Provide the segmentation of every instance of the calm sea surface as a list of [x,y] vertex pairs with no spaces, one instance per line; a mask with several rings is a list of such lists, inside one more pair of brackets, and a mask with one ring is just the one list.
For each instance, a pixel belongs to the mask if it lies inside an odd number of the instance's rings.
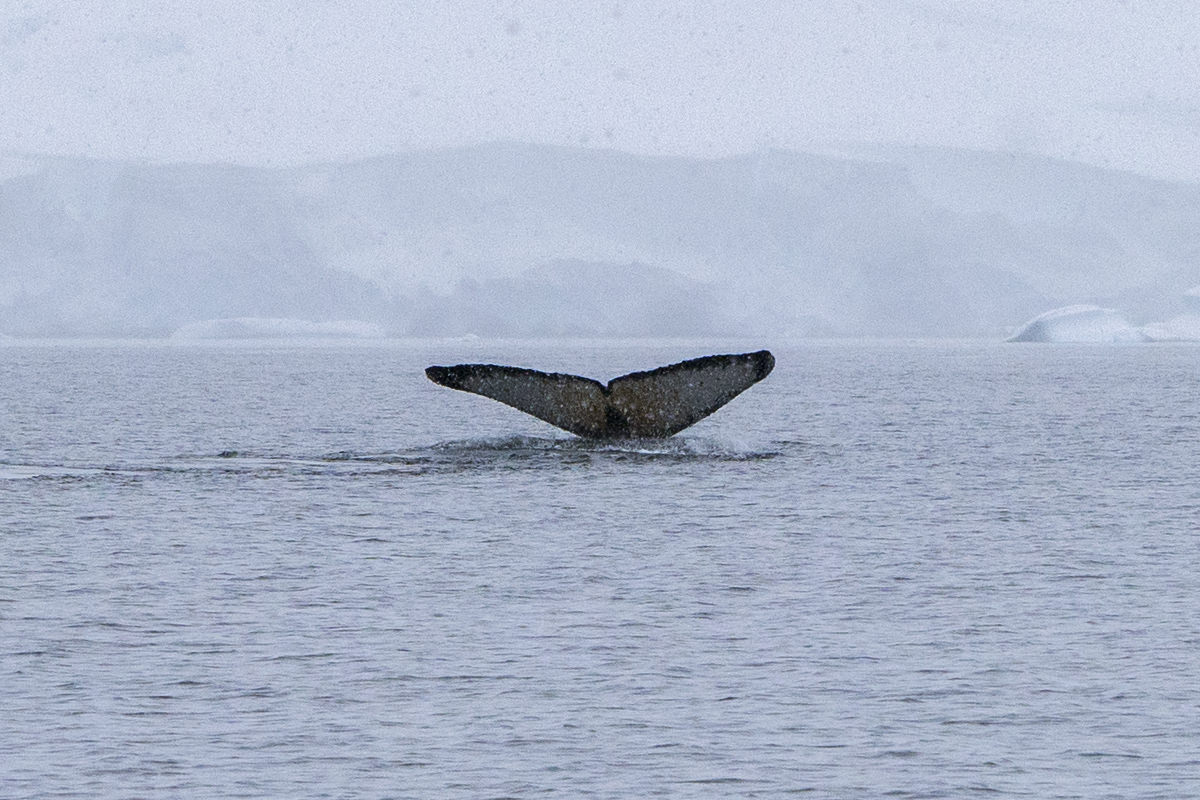
[[166,344],[19,345],[0,345],[0,797],[266,797],[406,798],[881,797],[1179,798],[1200,796],[1200,347],[1183,346],[1078,347],[965,343],[817,343],[775,348],[776,372],[712,417],[666,443],[588,445],[505,406],[433,385],[421,373],[426,364],[493,361],[604,378],[708,353],[756,349],[764,344],[380,343],[366,345]]

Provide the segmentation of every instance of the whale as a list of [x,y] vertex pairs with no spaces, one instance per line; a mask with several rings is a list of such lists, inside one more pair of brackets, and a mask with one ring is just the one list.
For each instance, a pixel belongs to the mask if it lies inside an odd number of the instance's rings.
[[715,412],[751,386],[765,378],[774,369],[775,359],[768,350],[747,353],[712,355],[688,360],[646,371],[633,372],[610,380],[607,384],[582,376],[491,364],[465,364],[427,367],[425,373],[428,379],[441,386],[484,396],[522,411],[559,428],[586,439],[665,438],[674,435]]

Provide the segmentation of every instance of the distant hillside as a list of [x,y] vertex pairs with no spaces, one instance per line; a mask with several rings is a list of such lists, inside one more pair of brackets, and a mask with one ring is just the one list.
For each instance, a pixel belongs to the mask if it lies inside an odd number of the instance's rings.
[[0,332],[17,335],[161,335],[203,320],[237,318],[365,321],[404,335],[619,336],[763,335],[1002,336],[1048,308],[1076,303],[1119,307],[1136,323],[1170,317],[1186,290],[1200,283],[1200,188],[1032,157],[936,150],[871,150],[836,156],[772,152],[721,160],[647,158],[599,150],[498,144],[279,171],[215,165],[160,166],[16,156],[0,159]]

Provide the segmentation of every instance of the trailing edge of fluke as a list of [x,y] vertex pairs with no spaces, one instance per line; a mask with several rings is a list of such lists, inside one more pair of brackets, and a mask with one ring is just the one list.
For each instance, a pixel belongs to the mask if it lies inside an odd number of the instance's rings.
[[775,360],[768,350],[748,353],[704,356],[648,371],[632,373],[615,378],[606,385],[592,379],[561,373],[547,373],[524,368],[486,364],[462,364],[454,366],[429,366],[425,371],[427,378],[440,385],[485,396],[506,404],[581,437],[595,439],[670,437],[709,415],[773,371]]

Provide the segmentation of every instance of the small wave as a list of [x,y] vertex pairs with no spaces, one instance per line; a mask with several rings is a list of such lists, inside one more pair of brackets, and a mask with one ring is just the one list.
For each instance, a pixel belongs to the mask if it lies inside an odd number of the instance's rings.
[[487,469],[550,469],[613,464],[753,462],[776,458],[795,448],[793,442],[782,442],[766,448],[753,448],[705,438],[633,439],[608,441],[512,435],[445,441],[406,450],[375,452],[338,451],[318,454],[267,453],[238,448],[227,448],[203,454],[183,454],[143,463],[62,465],[52,464],[0,464],[0,480],[57,479],[73,480],[117,477],[141,479],[157,475],[210,475],[233,474],[265,478],[320,474],[341,477],[372,475],[417,475]]
[[380,453],[332,452],[319,457],[327,464],[371,464],[381,468],[388,466],[413,474],[499,469],[505,470],[574,468],[612,464],[739,462],[764,460],[782,455],[785,448],[754,449],[703,438],[637,439],[600,441],[570,437],[556,438],[521,435],[508,435],[437,442],[428,446],[401,451]]
[[592,440],[577,438],[548,438],[515,435],[500,437],[489,437],[437,443],[430,448],[431,452],[443,454],[484,454],[489,453],[548,454],[646,457],[651,459],[706,460],[754,460],[774,457],[781,454],[778,449],[760,450],[738,447],[711,439],[674,437],[665,439]]
[[188,457],[160,467],[164,470],[185,471],[234,472],[265,476],[285,474],[311,474],[352,475],[409,472],[426,464],[429,458],[401,453],[362,454],[346,451],[315,455],[269,454],[226,450],[214,456],[202,457]]
[[0,481],[19,480],[62,479],[73,479],[89,477],[107,472],[104,467],[79,467],[64,465],[19,464],[0,464]]

